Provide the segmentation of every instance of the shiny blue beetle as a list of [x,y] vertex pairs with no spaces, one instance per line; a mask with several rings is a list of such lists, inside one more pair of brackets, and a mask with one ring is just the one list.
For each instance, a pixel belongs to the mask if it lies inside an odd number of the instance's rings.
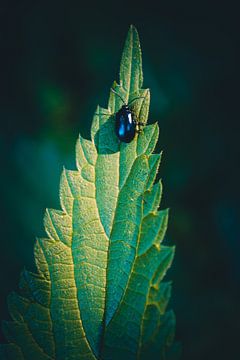
[[110,90],[115,93],[122,100],[123,104],[123,105],[120,110],[116,113],[115,118],[115,132],[118,138],[121,142],[130,143],[134,138],[137,132],[140,132],[139,126],[144,126],[144,124],[135,120],[133,111],[129,108],[129,105],[134,101],[140,98],[144,98],[145,97],[140,97],[134,98],[129,104],[126,104],[122,97],[113,89]]

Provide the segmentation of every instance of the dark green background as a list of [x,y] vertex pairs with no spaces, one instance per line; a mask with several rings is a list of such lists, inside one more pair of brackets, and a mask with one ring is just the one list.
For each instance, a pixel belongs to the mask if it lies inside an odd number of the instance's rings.
[[239,83],[237,76],[238,11],[234,3],[229,1],[222,5],[217,2],[182,2],[175,0],[167,3],[159,1],[156,5],[148,1],[125,3],[121,1],[87,2],[1,1],[0,10],[0,117],[1,121],[0,142],[1,175],[0,179],[1,203],[0,278],[0,318],[7,318],[6,296],[12,289],[16,289],[20,271],[25,264],[29,269],[33,267],[33,245],[35,235],[43,235],[42,219],[45,207],[59,208],[58,195],[59,178],[63,164],[74,169],[74,144],[79,132],[88,138],[91,120],[97,104],[106,105],[109,89],[113,80],[117,78],[122,47],[129,26],[132,22],[139,30],[143,51],[144,85],[151,88],[151,100],[150,123],[158,120],[161,130],[159,148],[165,150],[160,174],[164,183],[163,206],[171,208],[168,238],[177,245],[175,262],[168,276],[174,281],[171,305],[175,310],[177,318],[177,338],[183,342],[183,359],[189,360],[226,359],[240,359],[238,338],[240,334],[239,285],[240,276],[239,187],[240,182],[239,159]]

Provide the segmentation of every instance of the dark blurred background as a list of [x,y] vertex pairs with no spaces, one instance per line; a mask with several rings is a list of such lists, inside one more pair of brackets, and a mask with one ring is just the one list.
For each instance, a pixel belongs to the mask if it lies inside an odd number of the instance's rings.
[[183,343],[183,360],[240,359],[239,337],[240,333],[239,287],[240,273],[239,189],[240,179],[239,156],[239,84],[237,77],[238,10],[230,0],[222,5],[217,2],[158,2],[157,6],[147,1],[143,2],[104,1],[83,3],[58,1],[44,2],[2,0],[0,4],[0,155],[1,167],[0,184],[1,198],[0,283],[0,319],[8,319],[6,296],[11,290],[16,289],[20,272],[23,267],[33,268],[33,247],[35,235],[43,235],[42,219],[45,207],[59,208],[58,191],[60,173],[63,165],[74,169],[74,145],[79,132],[89,139],[91,119],[97,103],[106,106],[109,88],[118,75],[119,63],[123,45],[129,25],[134,23],[139,31],[143,51],[144,85],[151,88],[151,100],[150,122],[158,120],[161,130],[159,148],[165,150],[160,172],[164,185],[163,207],[171,207],[171,214],[168,237],[177,247],[175,262],[168,275],[173,281],[173,293],[171,303],[177,318],[177,338]]

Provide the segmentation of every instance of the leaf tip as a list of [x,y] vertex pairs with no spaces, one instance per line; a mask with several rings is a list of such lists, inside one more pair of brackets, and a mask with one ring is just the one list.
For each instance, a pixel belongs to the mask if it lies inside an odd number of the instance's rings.
[[129,32],[136,33],[138,36],[138,32],[137,29],[134,24],[130,24],[129,31]]

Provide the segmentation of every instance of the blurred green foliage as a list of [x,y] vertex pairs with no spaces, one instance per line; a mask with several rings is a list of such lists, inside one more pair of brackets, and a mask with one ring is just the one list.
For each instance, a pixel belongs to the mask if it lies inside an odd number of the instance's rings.
[[176,260],[169,276],[174,282],[172,305],[176,311],[177,321],[177,338],[183,342],[183,359],[239,359],[238,342],[240,312],[237,306],[240,297],[239,286],[240,275],[239,186],[240,179],[239,156],[238,84],[236,80],[237,66],[236,53],[238,38],[238,13],[232,1],[222,5],[216,2],[178,2],[151,4],[147,2],[113,2],[107,1],[91,4],[57,1],[39,3],[27,1],[15,2],[2,0],[0,8],[1,80],[0,112],[1,208],[0,273],[1,289],[0,318],[7,318],[6,297],[9,291],[16,287],[20,270],[25,265],[31,268],[33,263],[33,246],[35,235],[42,235],[42,218],[45,207],[58,207],[58,192],[59,178],[62,166],[73,167],[75,141],[80,130],[83,136],[89,138],[90,124],[97,102],[106,107],[107,92],[117,69],[124,37],[130,23],[134,23],[139,31],[143,48],[144,86],[151,89],[150,123],[159,119],[160,133],[159,149],[164,150],[161,174],[164,184],[163,206],[171,208],[168,236],[177,246]]

